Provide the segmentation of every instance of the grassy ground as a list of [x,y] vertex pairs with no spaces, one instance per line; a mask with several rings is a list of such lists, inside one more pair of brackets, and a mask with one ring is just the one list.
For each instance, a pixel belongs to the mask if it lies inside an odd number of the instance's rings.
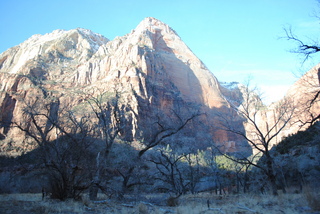
[[119,201],[110,200],[106,199],[101,196],[99,201],[94,202],[90,201],[85,197],[80,201],[76,201],[70,200],[61,202],[56,200],[46,199],[42,201],[41,194],[12,194],[0,195],[0,213],[25,214],[33,213],[37,214],[54,213],[68,214],[79,213],[85,214],[102,213],[121,213],[125,214],[132,213],[148,214],[150,213],[161,214],[165,213],[188,214],[208,214],[212,213],[237,214],[263,214],[267,213],[274,214],[316,213],[320,213],[320,200],[319,195],[307,193],[301,194],[281,194],[278,196],[245,194],[247,195],[233,195],[219,196],[211,194],[204,194],[181,196],[178,200],[178,205],[174,207],[167,206],[167,196],[163,195],[153,195],[145,196],[139,201],[130,199]]

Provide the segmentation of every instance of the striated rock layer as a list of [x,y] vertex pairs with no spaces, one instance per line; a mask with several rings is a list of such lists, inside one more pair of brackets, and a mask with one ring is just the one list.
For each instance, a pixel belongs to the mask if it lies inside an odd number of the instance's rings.
[[9,49],[0,55],[0,89],[1,123],[2,152],[5,150],[11,140],[19,146],[19,142],[23,142],[24,134],[16,128],[8,126],[13,121],[23,120],[23,109],[27,103],[37,98],[57,97],[60,103],[72,107],[76,106],[87,98],[96,96],[103,92],[116,90],[121,92],[126,106],[128,106],[136,112],[127,125],[126,134],[131,140],[137,137],[143,130],[147,130],[157,114],[166,115],[169,119],[173,112],[183,119],[185,119],[195,112],[205,113],[190,123],[186,129],[171,143],[179,143],[184,144],[185,148],[193,149],[205,147],[211,143],[220,144],[228,142],[225,146],[225,150],[230,152],[243,151],[246,145],[237,138],[229,133],[219,130],[216,126],[215,115],[224,113],[229,107],[229,103],[221,91],[228,95],[227,89],[221,86],[216,78],[192,52],[175,32],[169,26],[154,18],[146,18],[130,33],[122,37],[118,37],[111,41],[100,35],[84,29],[76,29],[67,31],[57,30],[45,35],[35,35],[18,46]]

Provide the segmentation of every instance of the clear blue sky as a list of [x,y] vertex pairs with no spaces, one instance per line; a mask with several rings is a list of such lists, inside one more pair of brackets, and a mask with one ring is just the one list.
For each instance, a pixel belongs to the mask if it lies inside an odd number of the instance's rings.
[[290,24],[298,35],[304,36],[315,35],[319,32],[319,19],[312,16],[320,8],[316,0],[148,0],[17,0],[0,0],[0,52],[19,44],[34,34],[42,34],[49,33],[56,29],[71,29],[79,27],[86,28],[103,35],[111,40],[117,36],[122,36],[128,33],[133,29],[146,17],[154,17],[166,23],[174,29],[191,49],[207,66],[214,75],[221,81],[236,81],[243,82],[250,75],[255,83],[265,92],[267,100],[272,100],[277,98],[285,92],[285,88],[296,80],[293,74],[299,70],[301,61],[297,55],[287,52],[295,46],[290,42],[278,38],[284,35],[283,27]]

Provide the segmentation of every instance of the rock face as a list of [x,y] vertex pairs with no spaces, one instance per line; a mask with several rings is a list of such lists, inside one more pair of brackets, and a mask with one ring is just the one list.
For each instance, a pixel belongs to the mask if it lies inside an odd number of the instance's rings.
[[320,111],[320,94],[319,96],[320,88],[320,64],[318,64],[305,74],[289,88],[286,96],[293,98],[296,108],[297,113],[295,119],[298,123],[294,126],[292,132],[297,130],[298,128],[303,130],[307,128],[311,124],[307,122],[313,121],[311,122],[313,123],[318,119]]
[[216,78],[184,43],[174,30],[167,25],[154,18],[146,18],[130,33],[122,37],[118,37],[111,41],[102,36],[85,29],[76,29],[67,31],[57,30],[45,35],[35,35],[18,46],[9,49],[0,55],[0,69],[1,91],[0,95],[2,154],[13,141],[19,147],[24,138],[23,133],[17,129],[9,126],[11,122],[23,120],[23,108],[33,99],[52,97],[57,97],[60,102],[72,107],[84,101],[86,97],[96,97],[99,93],[116,90],[121,92],[127,106],[133,109],[136,113],[128,125],[126,134],[134,139],[139,134],[139,130],[147,130],[152,122],[152,118],[158,114],[165,115],[169,118],[173,113],[184,119],[189,117],[193,112],[200,112],[205,113],[192,122],[178,137],[187,137],[189,143],[182,141],[188,149],[205,147],[207,143],[218,143],[229,142],[225,149],[230,152],[243,150],[244,143],[231,134],[217,129],[215,115],[223,112],[230,107],[224,94],[230,94],[227,89],[220,85]]
[[[273,127],[273,130],[269,134],[270,137],[275,133],[281,130],[271,141],[270,146],[271,147],[277,144],[286,137],[295,134],[299,131],[303,131],[320,119],[320,85],[319,83],[320,65],[317,65],[306,73],[290,87],[284,98],[266,107],[258,112],[257,116],[258,126],[264,133],[268,133],[268,128]],[[285,127],[283,127],[284,123],[290,116],[290,119]],[[282,112],[284,116],[279,120],[280,116],[279,112]],[[246,127],[247,134],[251,129]]]
[[320,74],[320,63],[307,72],[297,81],[290,87],[285,97],[291,99],[293,105],[295,109],[295,112],[290,124],[290,126],[285,129],[281,134],[280,138],[286,137],[290,135],[295,134],[299,131],[303,131],[319,120],[320,116],[320,78],[319,80]]

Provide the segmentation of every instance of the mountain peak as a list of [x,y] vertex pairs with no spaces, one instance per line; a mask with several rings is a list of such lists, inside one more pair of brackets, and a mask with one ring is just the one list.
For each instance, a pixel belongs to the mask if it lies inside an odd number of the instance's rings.
[[141,22],[142,23],[148,23],[150,25],[161,25],[159,24],[163,25],[167,25],[166,24],[159,20],[153,17],[148,17],[144,18]]
[[69,36],[75,33],[82,36],[90,42],[95,44],[96,42],[99,45],[105,44],[109,40],[103,36],[99,34],[95,33],[90,30],[82,28],[75,28],[77,29],[65,30],[59,29],[55,30],[50,33],[47,33],[43,35],[39,34],[36,34],[32,36],[27,40],[19,45],[22,47],[30,46],[32,47],[46,43],[56,40],[61,40],[71,37]]
[[[0,55],[0,60],[1,62],[0,67],[1,71],[7,71],[14,74],[21,72],[27,67],[25,66],[27,63],[38,59],[39,56],[52,55],[54,61],[59,59],[58,55],[64,56],[65,58],[72,59],[81,56],[80,60],[81,59],[87,60],[89,58],[99,49],[99,47],[107,43],[109,40],[103,36],[86,29],[80,28],[69,30],[63,30],[59,29],[49,33],[43,35],[39,34],[34,35],[22,43],[17,46],[13,49],[9,49],[5,52]],[[7,59],[2,61],[1,59]]]
[[174,34],[177,35],[177,33],[169,26],[163,22],[155,18],[151,17],[147,17],[139,23],[139,24],[134,31],[140,33],[142,33],[148,31],[154,33],[161,32],[162,34],[166,33],[170,34]]

